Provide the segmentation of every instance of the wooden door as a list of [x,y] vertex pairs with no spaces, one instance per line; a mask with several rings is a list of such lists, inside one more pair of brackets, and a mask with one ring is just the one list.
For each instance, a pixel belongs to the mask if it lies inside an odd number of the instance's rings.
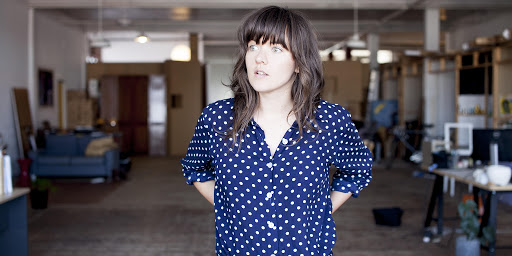
[[119,119],[118,121],[119,129],[122,133],[121,151],[130,154],[148,154],[148,76],[120,76],[118,81],[119,85]]

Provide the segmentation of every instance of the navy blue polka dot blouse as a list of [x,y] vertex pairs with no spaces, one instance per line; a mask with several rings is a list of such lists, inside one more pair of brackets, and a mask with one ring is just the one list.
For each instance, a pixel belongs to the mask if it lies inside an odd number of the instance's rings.
[[[285,134],[273,157],[264,139],[264,132],[255,121],[251,121],[241,142],[233,148],[220,132],[228,130],[232,119],[233,98],[212,103],[205,108],[199,119],[186,156],[182,161],[184,175],[188,184],[211,180],[215,180],[215,195],[216,255],[331,255],[336,239],[336,230],[332,215],[332,204],[330,198],[330,190],[353,193],[354,198],[370,182],[372,159],[370,151],[365,147],[351,119],[350,113],[341,106],[322,101],[317,109],[316,116],[319,132],[305,130],[303,137],[296,143],[299,133],[296,122]],[[332,163],[337,167],[332,184],[329,183],[329,168]]]

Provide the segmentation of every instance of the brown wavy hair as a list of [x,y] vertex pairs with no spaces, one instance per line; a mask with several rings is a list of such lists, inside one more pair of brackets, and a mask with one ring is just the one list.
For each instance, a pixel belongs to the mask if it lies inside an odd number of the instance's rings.
[[230,129],[226,134],[226,139],[232,138],[232,146],[237,145],[237,137],[242,139],[258,105],[259,99],[258,94],[249,83],[245,60],[248,44],[252,40],[265,44],[269,39],[271,44],[281,44],[291,53],[299,71],[292,85],[291,97],[293,102],[292,112],[295,116],[299,132],[296,142],[301,139],[305,129],[315,130],[316,123],[315,116],[316,109],[320,102],[320,94],[324,85],[323,68],[319,52],[317,37],[310,22],[299,12],[275,6],[268,6],[250,13],[244,20],[238,29],[239,51],[229,86],[234,94],[233,118]]

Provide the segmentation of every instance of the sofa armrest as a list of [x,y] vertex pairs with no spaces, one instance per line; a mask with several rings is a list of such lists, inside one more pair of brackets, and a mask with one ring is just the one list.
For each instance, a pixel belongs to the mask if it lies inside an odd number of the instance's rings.
[[45,155],[45,151],[44,149],[40,149],[35,151],[31,150],[28,152],[28,156],[32,161],[31,165],[30,166],[30,173],[36,173],[39,167],[39,156]]
[[114,149],[106,151],[104,156],[108,175],[110,178],[112,175],[112,171],[115,169],[119,169],[119,160],[120,156],[119,149]]

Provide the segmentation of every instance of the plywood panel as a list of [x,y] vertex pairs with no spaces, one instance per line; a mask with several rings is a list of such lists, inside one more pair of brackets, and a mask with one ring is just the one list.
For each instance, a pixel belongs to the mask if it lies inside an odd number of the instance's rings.
[[170,155],[185,155],[190,141],[194,132],[194,128],[204,106],[203,101],[203,83],[202,68],[199,62],[185,62],[167,61],[165,64],[165,69],[168,88],[168,104],[169,108],[168,115],[168,147]]
[[20,150],[20,157],[22,156],[26,157],[28,152],[30,149],[29,139],[29,135],[33,134],[33,128],[31,115],[29,102],[28,97],[28,90],[25,88],[13,88],[13,98],[15,105],[15,109],[16,113],[15,117],[17,122],[18,146]]
[[404,120],[405,122],[417,120],[419,119],[421,109],[422,89],[422,77],[417,77],[408,76],[404,78],[404,96],[403,94],[404,100]]
[[368,85],[368,78],[363,78],[363,74],[366,74],[368,70],[364,68],[364,65],[359,62],[351,61],[327,61],[323,62],[324,70],[324,76],[326,80],[335,81],[337,90],[335,95],[332,96],[334,102],[332,103],[343,104],[347,101],[362,101],[366,98],[365,89]]

